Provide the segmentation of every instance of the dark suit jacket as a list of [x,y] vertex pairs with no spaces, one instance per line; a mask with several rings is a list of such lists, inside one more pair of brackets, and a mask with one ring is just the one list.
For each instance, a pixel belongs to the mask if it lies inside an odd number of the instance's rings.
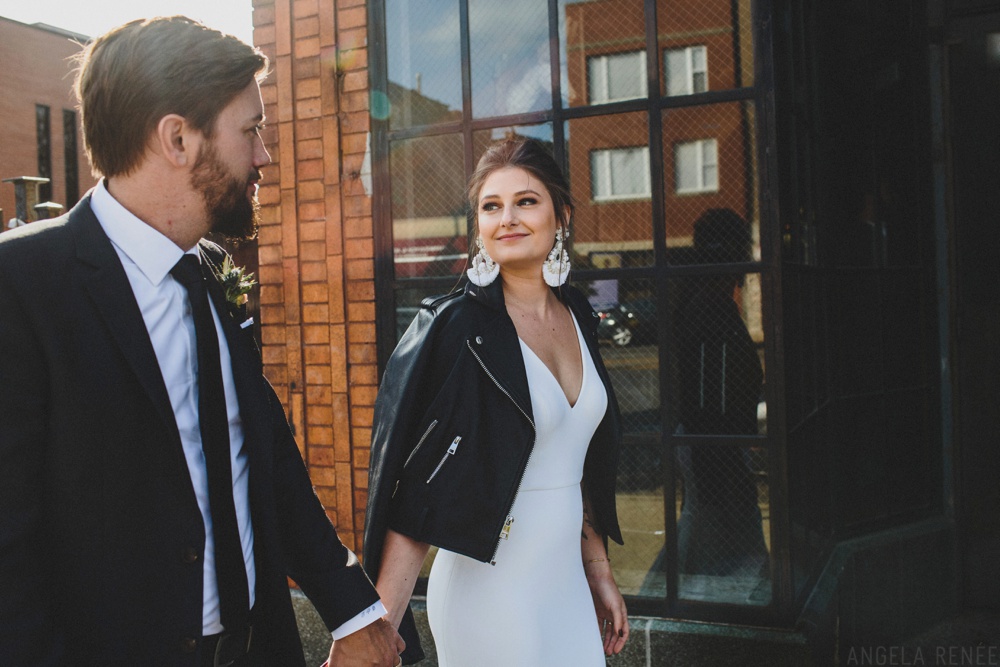
[[[0,235],[0,665],[196,665],[198,652],[184,652],[201,633],[205,533],[168,396],[151,342],[120,260],[93,213],[88,196],[67,215]],[[266,380],[250,333],[239,328],[217,284],[210,290],[228,338],[249,457],[249,492],[257,571],[254,639],[263,647],[272,665],[304,664],[285,575],[292,577],[314,603],[328,627],[334,628],[377,601],[377,594],[352,553],[343,546],[316,497],[279,402]],[[218,264],[223,251],[203,242],[202,255]]]

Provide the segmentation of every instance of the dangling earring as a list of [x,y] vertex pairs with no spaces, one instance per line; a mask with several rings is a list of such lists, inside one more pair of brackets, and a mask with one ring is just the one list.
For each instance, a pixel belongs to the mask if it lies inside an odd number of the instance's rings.
[[476,243],[478,248],[478,252],[473,258],[471,267],[467,270],[467,274],[470,281],[477,286],[484,287],[494,282],[499,273],[499,267],[494,260],[490,257],[485,248],[481,238],[477,236]]
[[558,227],[556,232],[554,245],[542,266],[542,270],[543,278],[546,284],[552,287],[558,287],[565,283],[567,279],[570,266],[568,254],[564,247],[564,236],[562,228]]

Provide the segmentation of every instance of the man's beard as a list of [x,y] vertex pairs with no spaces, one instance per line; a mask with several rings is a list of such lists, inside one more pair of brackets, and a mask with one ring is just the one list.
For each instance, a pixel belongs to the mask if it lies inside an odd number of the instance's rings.
[[243,181],[229,174],[225,166],[221,161],[213,144],[209,141],[205,143],[203,149],[194,166],[191,177],[192,186],[202,194],[211,223],[210,230],[232,241],[250,240],[256,237],[260,221],[260,207],[256,196],[250,199],[247,195],[247,189],[253,180],[259,180],[261,176],[258,170]]

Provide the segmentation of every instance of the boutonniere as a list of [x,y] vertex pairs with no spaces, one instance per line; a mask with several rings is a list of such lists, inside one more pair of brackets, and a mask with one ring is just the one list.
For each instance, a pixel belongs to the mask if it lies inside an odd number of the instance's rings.
[[227,301],[238,309],[245,306],[248,300],[248,294],[257,284],[253,273],[246,272],[245,268],[236,266],[230,257],[226,256],[223,261],[219,278],[224,290]]

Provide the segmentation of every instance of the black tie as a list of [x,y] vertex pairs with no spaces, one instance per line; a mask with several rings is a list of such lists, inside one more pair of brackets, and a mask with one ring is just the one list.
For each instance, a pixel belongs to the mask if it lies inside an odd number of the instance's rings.
[[215,547],[215,567],[219,593],[221,621],[227,631],[235,631],[247,623],[249,604],[248,584],[234,503],[228,419],[221,369],[219,342],[209,304],[207,288],[198,257],[186,253],[170,272],[186,289],[191,305],[197,340],[199,424],[208,477],[209,497]]

